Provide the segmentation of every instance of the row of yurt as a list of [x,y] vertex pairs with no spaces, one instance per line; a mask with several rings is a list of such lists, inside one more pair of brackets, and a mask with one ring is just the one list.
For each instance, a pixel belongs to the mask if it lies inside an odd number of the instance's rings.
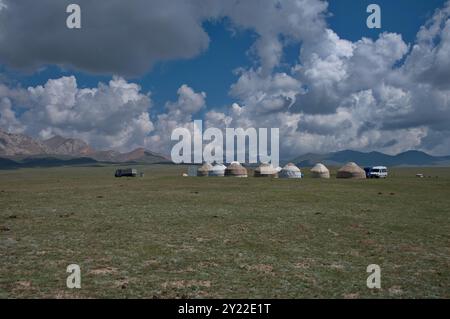
[[[340,179],[365,179],[366,175],[365,171],[353,162],[348,163],[338,170],[336,177]],[[318,162],[311,170],[311,174],[313,178],[323,178],[330,179],[330,173],[328,169],[322,164]]]
[[202,166],[197,169],[195,175],[190,175],[189,173],[189,176],[196,176],[200,177],[213,176],[221,177],[225,176],[225,172],[227,168],[227,167],[222,164],[216,164],[212,165],[208,163],[204,163]]
[[[348,179],[365,179],[366,177],[365,171],[361,168],[354,162],[350,162],[345,165],[340,169],[339,169],[337,174],[337,178]],[[280,177],[289,178],[302,178],[301,170],[294,165],[295,164],[290,163],[284,167],[280,174]],[[326,166],[318,162],[311,170],[311,175],[313,178],[317,178],[330,179],[330,172]]]
[[[218,164],[212,165],[208,163],[203,164],[197,171],[197,176],[221,176],[244,177],[248,177],[247,169],[238,162],[233,162],[227,167],[222,164]],[[299,179],[303,177],[300,169],[292,163],[287,164],[284,168],[275,168],[270,164],[263,163],[256,170],[255,168],[254,177],[276,177],[293,179],[295,178]],[[365,171],[353,162],[348,163],[338,170],[337,174],[337,178],[344,179],[365,179],[366,175]],[[311,170],[311,176],[314,178],[330,179],[330,172],[326,166],[318,162]]]
[[[225,176],[242,177],[248,177],[247,169],[238,162],[233,162],[227,167],[222,164],[218,164],[212,165],[208,163],[204,163],[197,171],[196,176],[201,177],[212,176],[221,177]],[[193,175],[188,175],[191,176]]]
[[[340,179],[365,179],[366,175],[365,171],[353,162],[348,163],[338,170],[336,177]],[[311,169],[311,173],[313,178],[323,178],[330,179],[330,173],[328,169],[322,163],[318,163]]]

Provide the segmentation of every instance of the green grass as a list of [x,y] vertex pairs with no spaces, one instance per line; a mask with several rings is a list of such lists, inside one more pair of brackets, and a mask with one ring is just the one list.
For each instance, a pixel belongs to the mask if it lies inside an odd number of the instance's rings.
[[[0,298],[132,298],[386,298],[450,298],[450,169],[438,168],[423,169],[415,168],[393,169],[388,180],[294,180],[214,178],[181,178],[183,168],[166,166],[138,167],[146,173],[144,179],[113,178],[115,167],[81,167],[0,171]],[[366,269],[369,264],[380,264],[382,271],[382,290],[371,290],[366,287]],[[81,265],[82,289],[66,289],[66,266],[73,263]],[[414,178],[419,171],[428,177],[422,179]]]

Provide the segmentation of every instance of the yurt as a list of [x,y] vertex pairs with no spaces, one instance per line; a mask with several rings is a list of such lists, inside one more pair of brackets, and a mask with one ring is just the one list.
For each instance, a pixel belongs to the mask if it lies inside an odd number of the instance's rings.
[[212,170],[209,171],[209,176],[223,177],[225,174],[226,166],[225,166],[222,164],[215,164],[214,166],[213,164]]
[[254,174],[255,177],[274,177],[274,178],[278,177],[278,170],[271,165],[271,164],[264,163],[255,169]]
[[340,169],[339,169],[337,174],[337,178],[350,179],[366,179],[366,172],[355,163],[354,162],[350,162],[345,165]]
[[197,172],[197,176],[202,177],[209,176],[210,171],[214,168],[213,167],[211,164],[207,163],[205,163],[199,168]]
[[296,179],[300,179],[302,178],[302,174],[300,169],[294,164],[292,163],[290,163],[285,166],[284,167],[279,174],[280,179],[281,178]]
[[329,179],[330,177],[330,173],[327,167],[324,165],[320,163],[317,163],[311,170],[311,176],[314,178],[320,178]]
[[226,168],[225,172],[225,176],[240,177],[248,177],[246,168],[242,166],[239,162],[233,162]]

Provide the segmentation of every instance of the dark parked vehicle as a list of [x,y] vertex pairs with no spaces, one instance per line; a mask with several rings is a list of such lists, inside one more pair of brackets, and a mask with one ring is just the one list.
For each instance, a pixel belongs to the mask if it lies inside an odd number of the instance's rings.
[[115,177],[137,177],[138,174],[137,169],[117,169],[115,173]]

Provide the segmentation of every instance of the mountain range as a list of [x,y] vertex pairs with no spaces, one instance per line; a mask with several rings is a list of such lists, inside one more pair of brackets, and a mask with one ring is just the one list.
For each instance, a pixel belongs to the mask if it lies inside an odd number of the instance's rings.
[[138,148],[128,153],[121,153],[113,150],[99,151],[93,148],[83,141],[79,139],[67,138],[60,136],[55,136],[45,140],[41,140],[33,138],[24,134],[14,134],[8,133],[0,129],[0,167],[8,167],[42,165],[45,166],[60,163],[69,164],[84,164],[100,162],[117,163],[145,163],[149,164],[160,163],[170,163],[169,159],[163,155],[142,148]]
[[371,152],[367,153],[349,150],[342,151],[324,154],[313,154],[311,153],[300,156],[290,161],[301,167],[305,167],[312,166],[320,162],[326,165],[335,166],[339,166],[349,162],[355,162],[361,166],[433,166],[450,166],[450,156],[433,156],[421,151],[416,151],[412,150],[395,155],[389,155],[379,152]]
[[[0,129],[0,168],[35,167],[70,165],[82,165],[104,163],[143,163],[147,164],[166,163],[172,163],[167,157],[143,148],[138,148],[130,152],[123,153],[112,150],[106,150],[100,151],[95,149],[82,140],[57,136],[44,140],[39,140],[23,134],[11,134]],[[324,154],[316,154],[310,153],[295,158],[290,161],[301,167],[307,167],[319,162],[332,166],[339,166],[351,161],[363,166],[374,166],[378,165],[391,166],[450,166],[450,156],[433,156],[421,151],[409,151],[395,155],[389,155],[379,152],[366,153],[357,151],[346,150]]]

